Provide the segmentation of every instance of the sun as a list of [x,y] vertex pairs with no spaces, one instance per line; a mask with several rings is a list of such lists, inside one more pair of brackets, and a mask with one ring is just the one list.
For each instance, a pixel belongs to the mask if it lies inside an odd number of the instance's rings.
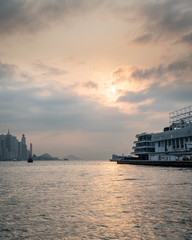
[[112,93],[116,93],[116,88],[114,87],[112,87],[111,90]]

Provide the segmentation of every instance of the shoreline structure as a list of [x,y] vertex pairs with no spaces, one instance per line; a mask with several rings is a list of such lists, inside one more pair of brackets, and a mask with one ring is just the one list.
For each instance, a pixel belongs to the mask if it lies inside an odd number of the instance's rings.
[[192,105],[185,108],[169,113],[169,127],[164,128],[163,132],[155,133],[142,133],[136,135],[137,141],[134,141],[133,152],[128,156],[124,156],[112,155],[112,159],[109,161],[115,161],[119,164],[145,165],[158,166],[186,167],[192,167]]

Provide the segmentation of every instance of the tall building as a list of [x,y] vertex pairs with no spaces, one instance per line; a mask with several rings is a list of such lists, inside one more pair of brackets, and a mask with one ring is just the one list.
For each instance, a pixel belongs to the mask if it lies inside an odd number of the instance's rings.
[[22,136],[21,140],[22,144],[26,145],[26,139],[24,134],[22,134]]
[[28,158],[28,152],[26,143],[26,139],[24,134],[22,134],[21,142],[22,144],[22,159],[25,160]]
[[12,158],[16,160],[17,158],[18,160],[18,153],[19,149],[17,148],[19,148],[18,143],[18,141],[16,137],[14,136],[12,136]]
[[18,142],[18,158],[16,159],[21,160],[22,160],[22,143],[20,142]]
[[5,138],[5,156],[7,160],[12,159],[12,134],[11,136],[9,129],[8,132]]
[[0,160],[4,160],[5,158],[5,135],[1,134],[0,137]]
[[31,157],[33,153],[32,150],[32,143],[30,143],[30,151]]

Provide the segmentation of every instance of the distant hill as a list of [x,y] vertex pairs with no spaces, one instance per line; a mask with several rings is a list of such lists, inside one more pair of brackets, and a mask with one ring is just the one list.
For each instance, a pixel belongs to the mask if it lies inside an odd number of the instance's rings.
[[54,157],[47,153],[45,153],[37,157],[38,160],[58,160],[58,158],[56,157]]
[[82,159],[74,155],[71,154],[66,157],[64,157],[64,159],[73,160],[80,160]]

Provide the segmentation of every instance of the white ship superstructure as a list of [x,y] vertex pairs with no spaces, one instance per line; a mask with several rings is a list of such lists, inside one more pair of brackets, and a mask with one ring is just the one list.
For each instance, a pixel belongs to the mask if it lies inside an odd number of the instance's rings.
[[170,125],[171,126],[164,128],[164,132],[156,133],[152,135],[152,141],[154,142],[155,146],[155,150],[154,154],[150,154],[149,157],[150,160],[163,161],[168,160],[166,161],[185,160],[192,160],[192,104],[191,106],[172,112],[169,115],[169,121]]
[[154,152],[155,150],[154,142],[152,140],[152,135],[154,134],[148,133],[141,133],[136,135],[137,141],[134,141],[135,146],[133,146],[134,152],[130,153],[136,155],[137,155],[139,159],[145,160],[149,160],[148,159],[149,154]]

